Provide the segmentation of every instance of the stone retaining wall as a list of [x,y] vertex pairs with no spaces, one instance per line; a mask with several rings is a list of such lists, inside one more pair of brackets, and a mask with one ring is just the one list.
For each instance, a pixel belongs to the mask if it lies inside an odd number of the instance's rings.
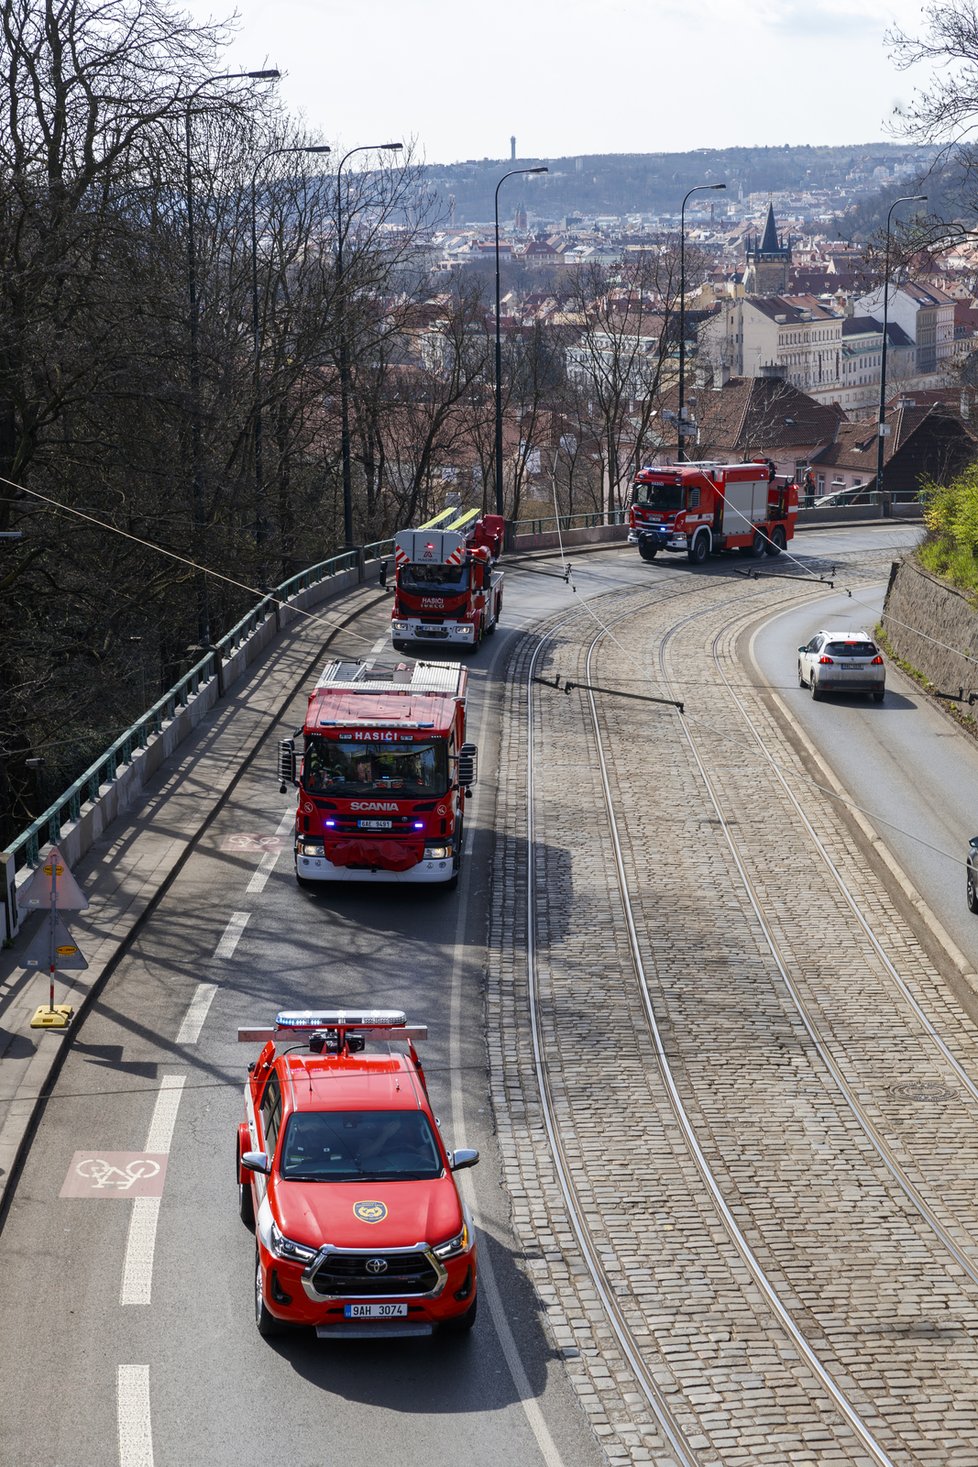
[[[926,677],[933,692],[957,698],[960,691],[966,701],[971,692],[978,695],[978,611],[965,594],[949,586],[922,568],[911,558],[893,564],[884,606],[882,624],[894,653]],[[969,705],[965,700],[961,711],[967,714]]]

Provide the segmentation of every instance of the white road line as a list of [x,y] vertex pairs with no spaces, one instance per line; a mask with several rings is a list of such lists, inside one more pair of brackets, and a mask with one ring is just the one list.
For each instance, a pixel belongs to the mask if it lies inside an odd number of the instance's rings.
[[371,647],[370,652],[373,655],[378,655],[388,647],[388,641],[386,636],[381,638]]
[[[548,1428],[523,1365],[507,1316],[487,1248],[479,1253],[478,1270],[479,1289],[489,1306],[494,1328],[521,1405],[543,1461],[547,1467],[562,1467],[562,1458]],[[464,1133],[464,1092],[462,1084],[463,1069],[460,1041],[461,1029],[462,959],[458,956],[466,951],[464,940],[465,904],[460,900],[456,925],[451,982],[449,1053],[450,1057],[452,1132],[453,1145]],[[465,1171],[459,1177],[463,1194],[472,1212],[476,1216],[475,1191],[471,1173]]]
[[245,927],[250,919],[250,913],[246,912],[233,913],[215,950],[214,957],[219,959],[230,958],[233,954]]
[[145,1365],[119,1365],[117,1377],[117,1409],[119,1460],[120,1467],[153,1467],[149,1388],[149,1367]]
[[176,1038],[177,1045],[189,1045],[196,1044],[217,989],[217,984],[203,982],[197,986]]
[[[151,1301],[152,1278],[160,1198],[140,1197],[133,1199],[120,1294],[120,1305],[148,1305]],[[168,1154],[185,1081],[185,1076],[168,1075],[162,1077],[161,1087],[154,1110],[144,1151]]]
[[[267,852],[262,856],[257,869],[246,889],[246,894],[257,894],[263,891],[269,877],[274,870],[278,859],[278,853]],[[295,829],[295,812],[294,808],[287,811],[282,818],[276,831],[276,836],[281,836]]]

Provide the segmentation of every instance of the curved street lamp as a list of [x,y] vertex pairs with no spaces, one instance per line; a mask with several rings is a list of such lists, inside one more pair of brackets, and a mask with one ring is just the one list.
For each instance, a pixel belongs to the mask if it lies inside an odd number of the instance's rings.
[[897,205],[903,202],[926,201],[927,196],[923,195],[899,197],[892,202],[887,212],[885,237],[883,315],[880,389],[878,415],[877,436],[876,490],[878,496],[882,493],[884,470],[886,368],[888,337],[888,307],[891,214]]
[[251,215],[252,317],[254,360],[254,426],[253,435],[256,517],[255,522],[255,545],[261,547],[265,539],[264,492],[262,452],[261,338],[260,325],[257,245],[257,177],[266,163],[276,156],[294,154],[330,154],[330,147],[325,145],[292,145],[275,148],[265,153],[252,171],[250,197]]
[[679,366],[677,432],[677,462],[683,462],[686,456],[684,447],[685,403],[684,373],[685,369],[685,232],[684,222],[686,203],[693,194],[702,191],[722,190],[726,188],[725,182],[716,184],[696,186],[688,190],[682,201],[681,210],[680,249],[680,298],[679,321]]
[[341,174],[344,165],[354,154],[367,151],[385,152],[400,152],[403,146],[399,141],[375,145],[362,145],[351,149],[342,156],[337,167],[337,227],[336,272],[338,299],[338,342],[341,420],[342,494],[343,502],[344,548],[354,548],[353,527],[351,453],[349,422],[349,386],[350,378],[346,329],[346,312],[343,294],[343,256],[344,234],[341,183]]
[[[196,262],[192,148],[192,110],[194,102],[204,88],[218,81],[251,80],[277,80],[281,76],[277,68],[216,74],[202,80],[187,99],[184,113],[185,157],[185,184],[187,219],[187,256],[189,319],[189,352],[191,415],[192,501],[195,544],[199,546],[203,522],[203,472],[199,346],[199,321]],[[198,641],[203,648],[210,645],[209,603],[205,575],[197,571]]]
[[547,165],[511,170],[502,176],[497,183],[494,196],[495,250],[495,428],[494,462],[495,504],[496,514],[502,518],[504,511],[502,460],[503,454],[501,372],[500,301],[499,213],[498,208],[500,186],[510,177],[523,174],[537,174],[549,172]]

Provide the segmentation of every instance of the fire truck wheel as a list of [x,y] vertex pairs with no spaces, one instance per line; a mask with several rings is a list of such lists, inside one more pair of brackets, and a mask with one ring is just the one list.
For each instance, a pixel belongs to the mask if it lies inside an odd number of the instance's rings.
[[263,1338],[271,1338],[281,1335],[286,1328],[267,1308],[265,1304],[262,1289],[262,1277],[260,1256],[256,1248],[255,1295],[255,1318],[258,1331]]
[[751,547],[751,554],[757,559],[767,552],[768,548],[767,542],[765,537],[760,531],[754,535]]
[[639,540],[639,553],[641,558],[645,561],[650,562],[654,560],[657,554],[658,548],[657,546],[650,544],[643,540]]
[[465,1334],[469,1332],[475,1324],[477,1313],[478,1297],[476,1297],[467,1311],[463,1314],[443,1322],[440,1327],[442,1332],[452,1335]]
[[251,1182],[242,1183],[240,1179],[240,1146],[236,1150],[236,1171],[238,1190],[238,1208],[241,1219],[248,1228],[253,1228],[255,1223]]
[[406,642],[401,639],[392,638],[392,646],[394,650],[401,651],[405,651],[407,646]]
[[296,872],[296,883],[301,889],[310,890],[314,888],[317,884],[309,879],[300,876]]
[[689,561],[694,564],[701,565],[706,561],[709,553],[709,540],[706,532],[700,531],[695,537],[687,552]]
[[766,546],[767,555],[775,556],[781,554],[786,545],[786,539],[784,529],[780,526],[776,526],[771,533],[770,539]]

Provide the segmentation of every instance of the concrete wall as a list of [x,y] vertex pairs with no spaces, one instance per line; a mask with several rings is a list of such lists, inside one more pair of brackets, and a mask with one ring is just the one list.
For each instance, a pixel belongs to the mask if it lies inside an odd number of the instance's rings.
[[925,676],[935,692],[956,698],[963,693],[962,714],[969,714],[968,695],[975,692],[978,704],[978,610],[963,593],[948,586],[909,559],[894,563],[885,601],[882,623],[892,649],[899,657]]

